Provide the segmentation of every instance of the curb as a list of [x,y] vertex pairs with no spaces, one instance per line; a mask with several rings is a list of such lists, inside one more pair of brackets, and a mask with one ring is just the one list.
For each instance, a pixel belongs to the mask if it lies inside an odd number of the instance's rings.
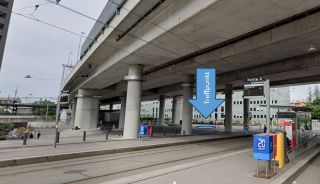
[[320,148],[319,146],[315,146],[319,148],[317,148],[305,158],[300,161],[294,166],[287,171],[282,174],[282,175],[271,182],[270,184],[292,184],[294,180],[298,177],[300,173],[304,171],[319,155],[320,157]]
[[199,143],[218,141],[224,140],[228,140],[240,138],[251,137],[251,135],[244,136],[242,135],[240,136],[235,136],[216,138],[212,138],[208,139],[198,140],[179,142],[167,143],[151,145],[142,146],[130,147],[114,149],[90,150],[92,151],[76,152],[65,153],[59,154],[49,155],[30,157],[20,158],[14,159],[0,160],[0,168],[5,167],[13,166],[17,166],[31,164],[48,162],[65,160],[68,159],[80,158],[92,156],[104,155],[111,154],[128,152],[133,151],[138,151],[159,148],[183,145]]

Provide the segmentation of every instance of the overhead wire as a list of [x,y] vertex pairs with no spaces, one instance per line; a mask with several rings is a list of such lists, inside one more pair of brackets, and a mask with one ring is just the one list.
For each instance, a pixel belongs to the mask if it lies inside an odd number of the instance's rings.
[[[149,44],[159,48],[174,55],[181,57],[182,55],[178,54],[180,53],[173,52],[173,51],[159,45],[153,43],[144,39],[134,35],[135,34],[128,33],[128,35],[147,44]],[[57,4],[57,6],[61,7],[72,12],[89,19],[97,23],[99,23],[103,25],[107,24],[99,20],[89,16],[83,13],[66,6],[65,6],[61,4]],[[121,32],[125,32],[124,31],[116,27],[109,24],[108,27]],[[55,2],[51,0],[45,0],[47,1],[53,4],[54,3],[55,5]],[[108,1],[111,2],[113,3],[113,1]]]

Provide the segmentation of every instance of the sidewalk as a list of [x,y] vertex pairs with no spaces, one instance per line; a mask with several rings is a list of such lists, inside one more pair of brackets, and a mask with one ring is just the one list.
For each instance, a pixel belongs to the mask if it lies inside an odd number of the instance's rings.
[[23,165],[27,164],[44,162],[61,160],[73,158],[78,158],[82,157],[116,153],[123,152],[147,149],[163,147],[168,146],[179,145],[202,142],[242,137],[242,135],[238,133],[226,134],[219,134],[196,136],[181,136],[166,138],[145,138],[142,140],[128,140],[118,139],[115,141],[112,140],[108,141],[96,142],[73,144],[67,144],[57,145],[57,148],[53,148],[53,145],[45,146],[15,147],[13,148],[0,148],[0,167],[19,165]]
[[[309,156],[320,152],[319,145],[316,148],[289,163],[285,168],[280,170],[277,167],[277,175],[271,179],[257,178],[255,175],[257,168],[257,163],[253,158],[252,148],[244,150],[217,156],[189,163],[171,167],[165,169],[153,171],[112,181],[101,183],[102,184],[126,184],[130,183],[147,184],[161,184],[165,183],[172,184],[196,184],[194,183],[209,184],[215,183],[224,184],[246,184],[267,183],[278,184],[285,180],[291,177],[291,170],[296,168],[294,167],[301,167],[301,162],[304,162],[305,159],[309,160]],[[264,164],[261,164],[261,171],[263,168]]]

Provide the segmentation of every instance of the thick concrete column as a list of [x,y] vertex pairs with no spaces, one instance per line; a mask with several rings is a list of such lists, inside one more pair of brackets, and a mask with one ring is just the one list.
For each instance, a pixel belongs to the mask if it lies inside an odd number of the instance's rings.
[[249,127],[249,119],[250,121],[249,114],[249,105],[250,99],[246,98],[244,98],[243,101],[243,125],[248,125]]
[[75,126],[77,126],[82,129],[93,129],[97,128],[98,118],[99,120],[99,106],[100,100],[97,96],[96,98],[93,91],[92,93],[92,90],[79,89],[78,91],[76,107],[75,122]]
[[110,104],[109,106],[109,110],[113,110],[113,104]]
[[164,95],[160,95],[159,102],[159,125],[164,125],[165,105],[165,97]]
[[224,124],[225,128],[225,132],[232,132],[232,85],[226,85],[225,92],[225,119]]
[[175,96],[173,97],[172,112],[172,122],[177,125],[180,125],[180,120],[182,120],[182,96]]
[[188,76],[183,84],[182,83],[183,89],[183,96],[182,121],[181,134],[184,135],[191,135],[192,133],[192,121],[193,109],[191,105],[188,101],[188,100],[193,98],[193,78],[192,76]]
[[124,127],[125,114],[126,104],[126,97],[124,96],[122,97],[121,98],[121,107],[120,111],[119,124],[119,129],[123,129]]
[[75,100],[71,102],[71,127],[74,127],[75,121],[76,108],[77,102],[76,104],[76,100]]
[[129,65],[129,71],[128,76],[124,77],[126,78],[124,79],[128,81],[127,88],[126,109],[125,114],[124,133],[123,138],[128,139],[134,139],[138,137],[138,127],[140,120],[141,95],[142,67],[141,65]]

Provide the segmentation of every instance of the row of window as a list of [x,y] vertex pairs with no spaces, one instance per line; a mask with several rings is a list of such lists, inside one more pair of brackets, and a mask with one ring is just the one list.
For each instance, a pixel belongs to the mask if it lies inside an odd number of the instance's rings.
[[[252,118],[257,118],[266,119],[267,118],[266,115],[252,115]],[[242,118],[242,115],[234,115],[233,118]],[[276,118],[276,115],[273,115],[270,117],[275,118]]]
[[[266,104],[266,100],[259,100],[261,101],[258,100],[256,101],[250,101],[250,104]],[[243,101],[233,101],[233,104],[243,104]],[[276,104],[279,102],[277,100],[273,100],[272,99],[271,104]]]

